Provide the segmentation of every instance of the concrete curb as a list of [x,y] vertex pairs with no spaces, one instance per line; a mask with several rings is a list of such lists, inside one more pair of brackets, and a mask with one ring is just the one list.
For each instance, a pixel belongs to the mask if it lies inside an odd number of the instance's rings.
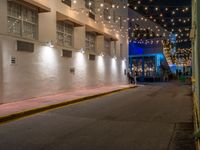
[[0,124],[1,124],[14,120],[18,119],[31,115],[42,112],[53,109],[69,105],[69,104],[73,104],[79,102],[92,99],[93,98],[95,98],[106,95],[113,93],[127,90],[132,88],[136,88],[138,86],[134,86],[132,87],[128,87],[124,88],[111,91],[102,93],[89,96],[82,97],[77,99],[67,100],[69,101],[53,104],[42,107],[31,109],[26,111],[18,112],[5,116],[1,116],[0,119]]

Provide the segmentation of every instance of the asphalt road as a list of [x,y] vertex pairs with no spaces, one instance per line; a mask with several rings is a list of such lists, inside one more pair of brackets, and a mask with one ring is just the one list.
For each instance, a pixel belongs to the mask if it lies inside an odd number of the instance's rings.
[[192,139],[192,101],[190,87],[176,84],[174,83],[161,83],[163,84],[146,85],[136,88],[104,96],[45,112],[23,118],[15,121],[0,125],[0,150],[176,150],[194,150]]

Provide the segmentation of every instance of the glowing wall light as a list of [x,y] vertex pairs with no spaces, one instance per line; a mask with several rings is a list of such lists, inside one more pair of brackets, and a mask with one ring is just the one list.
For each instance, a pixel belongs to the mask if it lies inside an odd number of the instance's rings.
[[42,77],[46,78],[48,76],[57,76],[59,71],[58,70],[59,68],[58,51],[57,51],[53,48],[48,47],[46,46],[42,46],[39,52],[38,57],[38,63],[41,65],[37,65],[38,67],[37,66],[38,71],[38,75],[40,75]]
[[44,46],[46,47],[42,47],[42,48],[39,55],[41,56],[39,57],[43,59],[41,60],[46,64],[53,65],[57,64],[57,58],[55,49],[48,47]]
[[100,76],[100,78],[104,78],[105,68],[105,60],[103,56],[98,56],[97,61],[97,69],[98,73]]
[[111,64],[111,68],[114,74],[115,72],[116,74],[117,66],[117,62],[116,61],[117,57],[115,55],[112,59]]
[[45,45],[51,48],[55,47],[54,46],[53,41],[51,40],[49,41],[47,41]]
[[82,48],[81,47],[80,51],[83,55],[85,52],[86,51]]

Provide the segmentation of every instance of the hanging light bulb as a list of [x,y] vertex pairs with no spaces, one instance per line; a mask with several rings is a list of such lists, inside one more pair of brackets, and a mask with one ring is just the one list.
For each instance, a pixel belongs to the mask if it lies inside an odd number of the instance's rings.
[[156,7],[155,10],[158,11],[158,7]]

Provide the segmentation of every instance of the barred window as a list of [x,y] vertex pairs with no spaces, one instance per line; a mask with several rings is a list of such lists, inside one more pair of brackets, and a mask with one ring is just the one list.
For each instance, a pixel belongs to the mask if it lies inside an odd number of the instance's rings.
[[72,4],[71,0],[62,0],[63,3],[71,7],[71,2]]
[[111,19],[110,16],[111,18],[110,14],[110,10],[106,8],[104,10],[104,18],[107,22],[108,21]]
[[88,50],[95,51],[96,37],[96,35],[95,34],[90,32],[86,32],[86,50]]
[[95,14],[95,0],[85,0],[85,7],[91,11],[89,12],[91,12]]
[[13,1],[8,1],[8,14],[7,18],[8,26],[8,32],[18,36],[31,39],[35,39],[37,38],[38,26],[38,13],[37,9],[33,7],[29,7],[21,4],[19,4]]
[[104,39],[104,52],[109,55],[111,54],[111,43],[110,39]]
[[72,47],[73,45],[73,40],[74,28],[73,24],[71,24],[67,22],[61,21],[57,21],[57,41],[58,45],[66,46],[68,47]]

